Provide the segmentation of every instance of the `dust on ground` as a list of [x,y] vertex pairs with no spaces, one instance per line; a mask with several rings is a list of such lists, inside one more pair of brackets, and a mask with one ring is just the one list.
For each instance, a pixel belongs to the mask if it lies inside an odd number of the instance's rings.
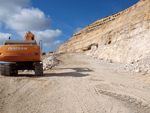
[[150,79],[149,75],[145,76],[137,76],[129,74],[123,71],[123,66],[119,64],[111,63],[104,61],[92,58],[83,54],[71,53],[67,53],[58,55],[59,64],[51,69],[44,71],[44,76],[34,76],[34,74],[28,72],[28,74],[24,73],[17,76],[9,77],[11,76],[0,76],[0,113],[150,113],[150,96],[149,98],[150,90]]

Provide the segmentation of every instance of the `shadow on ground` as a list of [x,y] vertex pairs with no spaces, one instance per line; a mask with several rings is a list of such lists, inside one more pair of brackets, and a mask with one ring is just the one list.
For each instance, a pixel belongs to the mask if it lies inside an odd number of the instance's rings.
[[69,76],[76,77],[82,77],[90,75],[88,74],[84,74],[80,72],[92,72],[94,71],[88,68],[59,68],[59,71],[62,70],[64,71],[70,69],[74,71],[75,72],[65,72],[51,73],[45,73],[42,75],[37,76],[33,74],[18,74],[18,76],[8,76],[11,77],[28,77],[35,78],[50,77],[56,76],[61,77],[66,77],[64,76],[69,77]]
[[58,68],[63,70],[67,69],[71,69],[76,71],[77,72],[92,72],[94,71],[88,68]]

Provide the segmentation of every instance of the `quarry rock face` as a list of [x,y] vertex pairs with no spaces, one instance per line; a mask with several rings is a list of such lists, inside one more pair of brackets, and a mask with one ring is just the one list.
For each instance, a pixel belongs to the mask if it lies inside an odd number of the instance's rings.
[[146,57],[146,56],[150,55],[150,28],[149,30],[150,24],[150,20],[146,21],[143,21],[139,23],[133,25],[131,31],[131,26],[125,26],[124,29],[120,29],[119,32],[117,32],[113,31],[102,36],[102,37],[99,41],[99,46],[97,50],[92,54],[90,55],[100,59],[109,60],[111,59],[112,60],[115,62],[125,63],[129,64],[131,63],[139,60]]
[[95,22],[91,24],[74,34],[74,36],[70,38],[67,42],[61,45],[60,46],[57,50],[57,52],[83,52],[82,48],[87,46],[93,43],[98,43],[98,47],[97,49],[93,49],[88,52],[88,55],[92,56],[92,57],[109,61],[121,63],[126,64],[132,64],[149,56],[150,56],[150,0],[140,0],[139,2],[128,8],[120,12],[98,20]]

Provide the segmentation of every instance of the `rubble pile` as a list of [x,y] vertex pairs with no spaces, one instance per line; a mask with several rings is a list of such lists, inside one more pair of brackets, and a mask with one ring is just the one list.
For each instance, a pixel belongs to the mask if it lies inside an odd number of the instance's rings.
[[[129,64],[120,63],[120,64],[116,62],[114,62],[111,60],[107,60],[110,64],[111,66],[112,64],[115,68],[117,65],[117,69],[114,71],[123,71],[128,73],[141,74],[143,75],[150,74],[150,56],[148,56],[144,58],[136,61],[132,62]],[[92,57],[93,58],[95,58],[94,53],[97,49],[98,48],[94,48],[90,50],[89,51],[85,52],[85,54]],[[105,60],[106,59],[99,59],[101,60]]]
[[50,53],[46,55],[47,56],[43,58],[43,70],[47,70],[50,69],[58,64],[58,60],[56,59],[57,55],[58,54],[54,54]]
[[124,69],[125,71],[133,73],[139,73],[143,75],[148,74],[150,73],[150,56],[149,56],[145,58],[137,61],[136,62],[132,62],[132,64],[127,64]]

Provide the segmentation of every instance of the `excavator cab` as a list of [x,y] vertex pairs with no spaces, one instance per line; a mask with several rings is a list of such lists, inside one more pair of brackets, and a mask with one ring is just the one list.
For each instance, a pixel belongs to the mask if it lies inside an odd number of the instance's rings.
[[28,34],[27,32],[24,38],[24,40],[35,40],[35,37],[29,30]]

